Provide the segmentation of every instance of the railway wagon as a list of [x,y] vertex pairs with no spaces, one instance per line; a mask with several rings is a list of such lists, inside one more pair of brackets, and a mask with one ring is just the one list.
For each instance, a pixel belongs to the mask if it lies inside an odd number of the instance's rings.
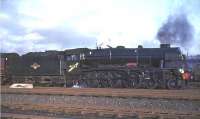
[[82,52],[74,54],[64,54],[64,60],[69,64],[65,68],[65,75],[66,86],[70,87],[75,85],[81,87],[90,87],[97,88],[95,87],[104,88],[164,88],[175,89],[179,88],[183,86],[184,81],[189,79],[185,73],[185,56],[183,55],[178,47],[172,47],[168,44],[161,44],[159,48],[143,48],[142,46],[138,46],[138,48],[126,48],[121,46],[116,48],[109,48],[101,49],[103,48],[91,49],[87,49]]

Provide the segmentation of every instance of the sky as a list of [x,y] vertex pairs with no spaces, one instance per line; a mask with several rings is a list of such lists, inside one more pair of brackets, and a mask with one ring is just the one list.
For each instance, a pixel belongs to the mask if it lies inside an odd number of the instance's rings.
[[15,52],[22,54],[29,52],[37,52],[49,50],[62,50],[85,47],[90,48],[96,48],[97,45],[104,47],[108,45],[115,47],[121,45],[130,48],[134,48],[141,44],[145,47],[159,47],[160,43],[156,36],[159,30],[166,22],[170,16],[175,16],[178,14],[185,14],[189,22],[193,28],[193,36],[188,44],[189,47],[180,46],[183,52],[187,52],[192,55],[195,54],[200,54],[200,4],[200,0],[0,0],[0,30],[1,52]]

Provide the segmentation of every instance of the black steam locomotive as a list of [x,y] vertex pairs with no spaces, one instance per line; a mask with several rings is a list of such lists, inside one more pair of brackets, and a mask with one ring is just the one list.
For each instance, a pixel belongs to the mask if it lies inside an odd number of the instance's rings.
[[183,86],[182,82],[188,78],[184,71],[185,65],[185,58],[178,47],[171,48],[169,44],[161,44],[161,48],[143,48],[142,46],[138,46],[138,48],[126,48],[122,46],[119,46],[115,48],[108,48],[104,49],[100,48],[94,49],[82,48],[63,51],[57,51],[35,52],[30,53],[20,56],[15,53],[5,53],[1,54],[1,74],[2,84],[21,83],[32,83],[35,85],[58,86],[62,86],[71,87],[73,86],[99,88],[167,88],[174,89]]
[[171,48],[169,44],[161,44],[160,48],[143,48],[142,46],[138,46],[138,48],[125,48],[122,46],[115,48],[111,48],[103,49],[99,48],[91,50],[89,49],[86,50],[77,54],[65,55],[64,59],[71,64],[66,66],[64,76],[65,76],[66,86],[69,87],[76,85],[76,86],[87,87],[118,88],[168,88],[173,89],[180,88],[183,84],[183,80],[188,80],[188,74],[184,73],[185,62],[185,58],[178,47]]

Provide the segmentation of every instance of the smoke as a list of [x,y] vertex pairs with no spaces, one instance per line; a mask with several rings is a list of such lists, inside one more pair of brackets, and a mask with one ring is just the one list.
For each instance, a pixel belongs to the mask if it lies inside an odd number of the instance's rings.
[[191,40],[192,42],[193,36],[193,27],[189,22],[186,15],[182,13],[177,15],[169,16],[167,22],[162,25],[157,34],[157,38],[159,39],[160,43],[165,43],[177,45],[181,46],[185,48],[189,47],[187,45]]

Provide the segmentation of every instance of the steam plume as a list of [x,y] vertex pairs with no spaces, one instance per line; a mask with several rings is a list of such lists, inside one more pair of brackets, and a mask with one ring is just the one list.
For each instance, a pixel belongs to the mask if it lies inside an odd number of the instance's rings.
[[180,15],[169,16],[167,21],[159,30],[157,34],[157,38],[159,39],[160,43],[177,44],[181,46],[186,48],[187,47],[186,44],[193,39],[193,28],[191,24],[189,22],[187,18],[186,14],[178,14]]

